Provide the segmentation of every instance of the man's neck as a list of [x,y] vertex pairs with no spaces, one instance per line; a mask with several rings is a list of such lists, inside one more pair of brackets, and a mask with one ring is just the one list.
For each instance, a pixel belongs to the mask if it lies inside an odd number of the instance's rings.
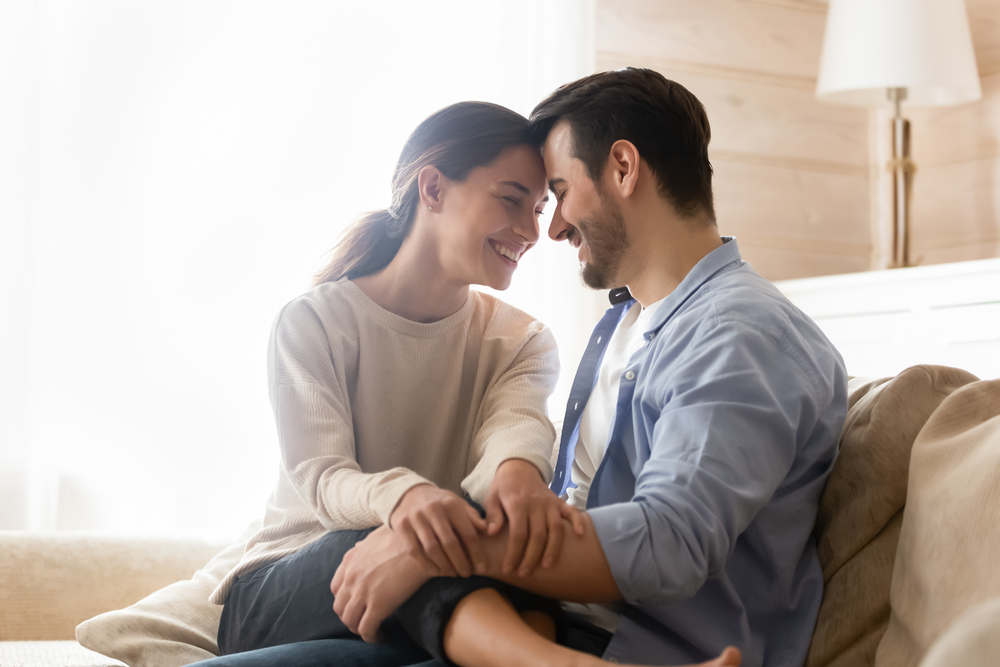
[[630,250],[626,265],[631,268],[623,277],[632,295],[645,307],[662,299],[673,292],[700,260],[723,244],[717,227],[708,220],[680,218],[670,210],[669,215],[644,218],[644,224],[637,224],[630,227]]

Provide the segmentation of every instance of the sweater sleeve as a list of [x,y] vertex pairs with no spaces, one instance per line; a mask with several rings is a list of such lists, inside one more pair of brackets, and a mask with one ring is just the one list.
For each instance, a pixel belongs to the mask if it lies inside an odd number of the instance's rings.
[[546,413],[545,403],[555,386],[559,370],[558,353],[554,337],[548,328],[539,324],[531,332],[512,362],[487,391],[482,406],[484,419],[473,441],[469,462],[471,471],[462,484],[462,488],[478,503],[483,503],[500,464],[509,459],[516,458],[527,460],[536,466],[547,482],[551,479],[552,469],[550,462],[557,435]]
[[296,494],[312,511],[326,530],[359,529],[384,523],[402,495],[413,486],[430,482],[409,469],[399,467],[372,474],[362,472],[357,462],[352,415],[343,365],[344,348],[349,344],[347,333],[328,330],[310,298],[303,297],[288,304],[275,320],[269,345],[268,366],[270,397],[276,423],[282,468]]

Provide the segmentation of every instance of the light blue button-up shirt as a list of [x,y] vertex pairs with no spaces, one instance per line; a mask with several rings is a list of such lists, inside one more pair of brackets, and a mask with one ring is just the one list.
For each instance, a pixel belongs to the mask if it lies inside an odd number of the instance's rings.
[[[725,238],[725,243],[701,260],[652,316],[643,349],[632,356],[623,374],[607,451],[594,478],[588,500],[588,511],[625,604],[622,619],[604,658],[651,665],[685,664],[714,658],[728,644],[742,649],[744,667],[798,667],[804,663],[822,596],[822,577],[812,533],[820,497],[838,450],[838,442],[847,409],[847,377],[842,358],[818,327],[740,257],[735,239]],[[613,306],[598,325],[579,368],[569,400],[552,489],[561,495],[568,487],[581,414],[592,389],[610,336],[633,301],[627,300]]]

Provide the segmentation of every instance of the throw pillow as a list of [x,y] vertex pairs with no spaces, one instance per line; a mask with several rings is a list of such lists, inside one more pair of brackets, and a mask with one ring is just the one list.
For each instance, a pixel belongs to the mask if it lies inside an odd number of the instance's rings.
[[907,500],[892,579],[890,624],[878,648],[876,663],[879,667],[916,667],[933,643],[967,610],[1000,595],[1000,569],[997,565],[1000,548],[1000,379],[969,384],[950,395],[933,414],[913,444]]
[[890,619],[889,590],[905,500],[910,450],[916,436],[938,406],[958,388],[978,379],[963,370],[938,366],[914,366],[891,378],[876,379],[854,378],[849,382],[849,408],[840,443],[840,452],[820,503],[815,532],[826,587],[806,664],[810,667],[872,667],[876,649]]
[[1000,598],[995,598],[973,608],[958,618],[931,648],[919,666],[923,667],[995,667],[1000,651]]
[[222,607],[209,602],[209,597],[217,585],[238,563],[244,553],[246,542],[259,527],[259,523],[251,525],[238,541],[218,554],[189,580],[174,583],[152,594],[127,608],[98,615],[76,627],[76,637],[80,644],[87,648],[125,663],[131,667],[178,667],[214,657],[218,654],[216,639]]

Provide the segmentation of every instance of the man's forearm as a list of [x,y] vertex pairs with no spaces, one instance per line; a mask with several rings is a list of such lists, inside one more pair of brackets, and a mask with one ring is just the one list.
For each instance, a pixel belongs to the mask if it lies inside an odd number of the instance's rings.
[[584,513],[585,532],[583,536],[576,535],[571,524],[563,520],[566,536],[555,564],[549,568],[538,567],[527,577],[520,577],[516,570],[507,574],[503,573],[502,566],[507,547],[507,527],[494,537],[482,536],[487,559],[487,571],[482,574],[547,597],[569,601],[593,603],[620,600],[621,596],[590,518]]

